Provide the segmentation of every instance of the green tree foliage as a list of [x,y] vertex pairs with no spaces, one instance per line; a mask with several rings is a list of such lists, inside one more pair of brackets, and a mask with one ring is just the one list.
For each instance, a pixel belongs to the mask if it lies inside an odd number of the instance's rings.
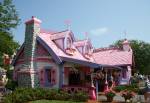
[[[135,69],[141,73],[144,74],[150,74],[150,43],[144,42],[145,41],[134,40],[130,40],[130,44],[133,51],[135,64]],[[122,41],[124,40],[118,40],[115,44],[115,45],[121,47],[122,49]]]
[[2,58],[4,53],[9,55],[10,56],[15,52],[16,48],[20,47],[19,46],[19,43],[15,42],[13,39],[12,29],[16,28],[20,21],[19,17],[14,5],[12,4],[12,0],[3,0],[1,1],[0,2],[0,66],[3,66],[3,60]]

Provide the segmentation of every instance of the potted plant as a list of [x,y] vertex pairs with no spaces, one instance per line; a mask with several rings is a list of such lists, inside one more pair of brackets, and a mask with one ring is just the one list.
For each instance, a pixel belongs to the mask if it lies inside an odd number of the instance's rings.
[[131,91],[126,90],[122,92],[122,97],[126,98],[125,99],[125,101],[130,100],[135,94]]
[[114,98],[115,94],[113,91],[109,91],[105,93],[105,94],[107,98],[108,103],[109,102],[113,101],[113,96]]

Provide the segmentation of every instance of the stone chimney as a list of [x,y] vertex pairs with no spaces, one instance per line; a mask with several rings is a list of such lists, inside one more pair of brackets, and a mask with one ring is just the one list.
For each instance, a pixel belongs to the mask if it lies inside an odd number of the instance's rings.
[[130,51],[131,49],[129,41],[126,39],[122,42],[123,50],[126,51]]
[[35,54],[36,40],[37,35],[40,33],[40,27],[41,21],[33,16],[31,16],[33,17],[29,20],[25,22],[26,26],[25,33],[25,47],[24,51],[25,57],[25,65],[28,66],[28,69],[34,69],[33,65],[33,61]]

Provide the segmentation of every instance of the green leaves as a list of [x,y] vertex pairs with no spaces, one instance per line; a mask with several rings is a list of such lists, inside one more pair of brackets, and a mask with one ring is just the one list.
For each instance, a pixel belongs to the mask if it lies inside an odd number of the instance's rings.
[[9,55],[10,56],[12,55],[19,46],[19,43],[14,41],[13,38],[12,33],[12,29],[16,28],[20,21],[19,17],[14,5],[12,4],[12,0],[2,0],[0,3],[0,66],[3,66],[3,61],[2,57],[4,53]]
[[14,5],[12,4],[12,0],[2,0],[4,1],[0,3],[0,27],[1,31],[5,32],[9,32],[10,34],[10,30],[13,28],[17,28],[15,27],[19,24],[20,20],[18,16],[18,14],[16,10]]

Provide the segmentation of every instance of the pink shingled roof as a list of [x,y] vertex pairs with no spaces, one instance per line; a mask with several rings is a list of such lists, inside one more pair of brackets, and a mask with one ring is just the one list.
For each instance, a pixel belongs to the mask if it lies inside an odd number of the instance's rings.
[[[76,49],[74,45],[73,48],[75,49],[75,53],[71,56],[72,55],[68,55],[57,46],[56,45],[52,40],[51,36],[54,35],[58,35],[56,34],[58,33],[52,34],[43,35],[42,33],[38,35],[43,41],[45,41],[46,44],[54,51],[57,56],[65,57],[79,60],[91,62],[95,62],[94,61],[92,58],[89,60],[83,57],[83,56],[77,49],[77,47]],[[61,34],[62,35],[64,35],[65,35],[66,31],[64,31],[64,34],[63,33],[62,31]],[[60,33],[60,32],[58,32],[59,35]]]
[[[65,34],[71,32],[69,31],[63,31],[61,32],[51,33],[47,33],[47,35],[43,35],[43,33],[42,31],[40,35],[39,33],[39,37],[54,51],[57,56],[65,57],[79,60],[91,62],[100,64],[109,65],[113,65],[111,66],[118,65],[132,65],[132,50],[128,51],[124,51],[118,48],[107,48],[107,49],[105,48],[95,49],[92,57],[90,60],[86,59],[78,50],[76,47],[77,46],[83,45],[86,41],[87,40],[83,40],[74,42],[73,48],[74,48],[76,52],[75,51],[74,55],[68,55],[55,44],[52,40],[61,38],[65,36]],[[46,33],[45,31],[44,34]]]
[[40,29],[40,33],[45,34],[52,34],[56,32],[57,31],[50,30]]
[[85,43],[89,43],[87,44],[90,45],[92,48],[92,45],[90,41],[90,40],[85,39],[83,40],[78,40],[74,42],[74,45],[77,47],[86,45],[85,44]]
[[112,48],[109,48],[105,49],[95,50],[95,52],[93,54],[94,60],[95,58],[96,63],[100,64],[113,65],[132,65],[132,50],[128,51],[124,51],[119,49],[114,48],[110,49]]

